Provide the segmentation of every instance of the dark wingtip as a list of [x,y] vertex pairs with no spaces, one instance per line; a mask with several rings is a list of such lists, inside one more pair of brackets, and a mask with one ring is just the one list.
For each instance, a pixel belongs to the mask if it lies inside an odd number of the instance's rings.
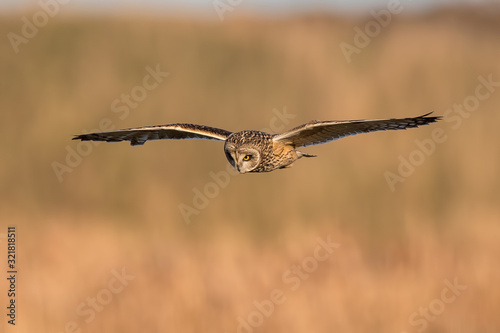
[[84,141],[85,140],[84,135],[73,135],[75,136],[71,139],[74,140],[80,140]]
[[432,111],[428,113],[417,117],[418,118],[426,120],[426,124],[431,123],[438,122],[436,121],[442,120],[443,117],[441,116],[429,116],[435,111]]
[[73,135],[75,136],[71,139],[73,140],[90,141],[99,141],[94,137],[91,135],[93,134],[84,134],[80,135]]

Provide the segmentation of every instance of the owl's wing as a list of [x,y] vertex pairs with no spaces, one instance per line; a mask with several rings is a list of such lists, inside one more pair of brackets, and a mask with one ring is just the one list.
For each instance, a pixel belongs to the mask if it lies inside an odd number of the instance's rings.
[[132,146],[144,144],[148,140],[155,140],[172,139],[176,140],[183,139],[194,139],[217,140],[224,141],[232,132],[216,128],[201,125],[181,123],[173,124],[132,128],[106,132],[91,133],[75,136],[72,140],[93,141],[105,141],[109,142],[130,141]]
[[403,130],[409,128],[415,128],[422,125],[426,125],[438,121],[441,117],[433,117],[429,116],[432,112],[418,117],[397,119],[369,120],[333,121],[312,121],[273,137],[273,141],[292,145],[296,147],[302,147],[324,143],[342,138],[347,136],[377,131],[394,130]]

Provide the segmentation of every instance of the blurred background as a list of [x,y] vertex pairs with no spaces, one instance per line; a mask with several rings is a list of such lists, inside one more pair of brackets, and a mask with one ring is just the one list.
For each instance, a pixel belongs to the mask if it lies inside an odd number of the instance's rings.
[[[8,1],[0,4],[0,145],[3,157],[0,166],[0,237],[2,273],[6,275],[7,225],[17,226],[18,282],[16,327],[9,325],[2,310],[2,326],[9,332],[382,332],[498,332],[500,299],[500,207],[500,131],[500,8],[496,2],[388,2],[263,1],[107,2]],[[418,116],[430,112],[445,116],[440,123],[406,131],[380,132],[346,138],[329,144],[303,149],[320,157],[298,161],[292,168],[265,174],[231,175],[221,141],[154,141],[135,148],[123,143],[93,145],[70,141],[73,135],[91,131],[183,122],[211,125],[233,131],[264,128],[279,132],[311,120],[337,120]],[[6,278],[0,280],[2,308],[8,304]]]

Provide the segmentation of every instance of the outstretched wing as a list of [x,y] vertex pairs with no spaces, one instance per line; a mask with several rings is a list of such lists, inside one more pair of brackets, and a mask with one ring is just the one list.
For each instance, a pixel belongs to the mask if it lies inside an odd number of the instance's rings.
[[418,117],[397,119],[369,120],[333,121],[312,121],[297,127],[281,134],[276,135],[272,138],[276,142],[290,144],[296,147],[302,147],[324,143],[342,138],[347,136],[377,131],[394,130],[403,130],[409,128],[414,128],[432,123],[438,121],[441,117],[434,117],[428,116],[432,113],[429,113]]
[[233,132],[207,126],[192,124],[179,123],[175,124],[142,127],[125,129],[106,132],[92,133],[75,136],[72,140],[93,141],[105,141],[109,142],[130,141],[132,146],[144,144],[148,140],[158,140],[175,139],[173,140],[186,139],[225,140]]

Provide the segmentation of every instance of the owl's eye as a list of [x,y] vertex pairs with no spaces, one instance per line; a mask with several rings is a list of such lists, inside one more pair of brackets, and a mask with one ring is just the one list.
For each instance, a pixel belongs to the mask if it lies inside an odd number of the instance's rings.
[[251,159],[251,155],[247,155],[245,156],[244,156],[243,160],[246,161],[250,160]]

